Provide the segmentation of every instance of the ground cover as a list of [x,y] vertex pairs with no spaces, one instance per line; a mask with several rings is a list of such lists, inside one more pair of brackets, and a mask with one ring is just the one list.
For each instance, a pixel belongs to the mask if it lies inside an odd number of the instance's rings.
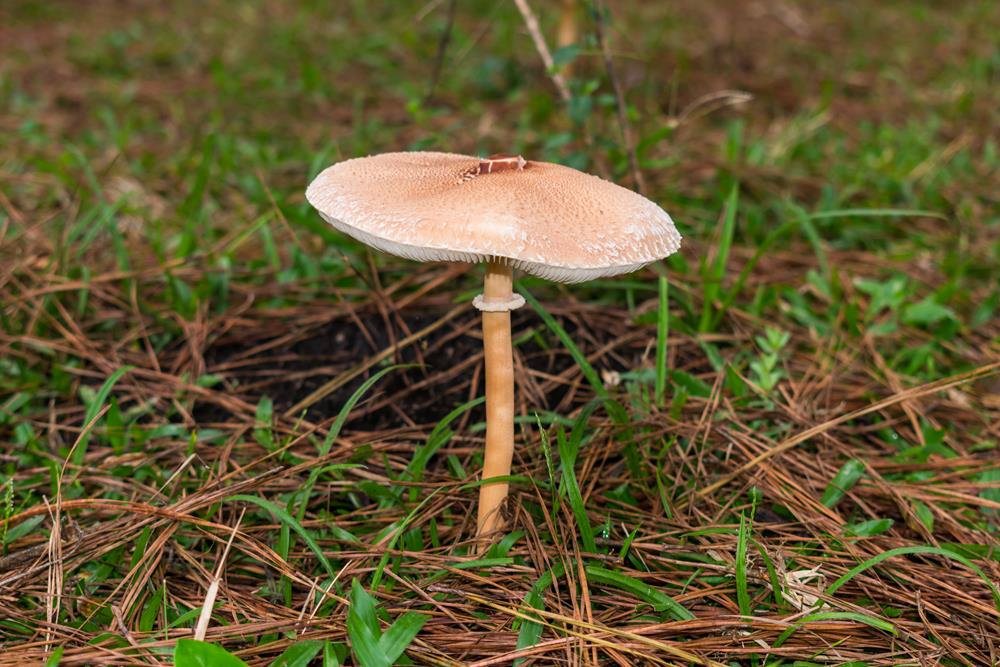
[[[508,536],[482,558],[470,554],[482,430],[481,332],[471,301],[480,278],[468,267],[413,264],[370,253],[327,228],[304,201],[304,185],[322,166],[345,157],[408,147],[479,153],[511,152],[570,164],[637,186],[593,16],[580,10],[583,47],[556,52],[559,67],[571,61],[570,101],[562,102],[512,2],[458,2],[449,26],[449,3],[32,2],[12,0],[0,11],[0,664],[170,664],[177,639],[190,637],[214,578],[221,580],[206,638],[252,664],[379,664],[389,652],[415,664],[668,664],[808,665],[995,664],[1000,658],[997,525],[1000,506],[1000,149],[1000,17],[989,3],[884,2],[868,7],[818,2],[610,3],[601,28],[628,106],[626,116],[645,193],[672,213],[686,239],[681,255],[629,277],[565,288],[527,277],[519,285],[531,303],[513,318],[519,428]],[[532,3],[551,41],[558,20],[557,3]]]

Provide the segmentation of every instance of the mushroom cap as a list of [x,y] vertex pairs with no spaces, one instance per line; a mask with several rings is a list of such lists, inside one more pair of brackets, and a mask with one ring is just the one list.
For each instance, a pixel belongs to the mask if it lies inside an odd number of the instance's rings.
[[668,214],[651,201],[630,190],[566,166],[511,157],[482,159],[466,155],[432,152],[397,152],[347,160],[325,169],[309,186],[305,195],[326,221],[342,232],[376,249],[413,260],[475,262],[505,260],[517,269],[552,280],[569,283],[634,271],[679,249],[681,237]]

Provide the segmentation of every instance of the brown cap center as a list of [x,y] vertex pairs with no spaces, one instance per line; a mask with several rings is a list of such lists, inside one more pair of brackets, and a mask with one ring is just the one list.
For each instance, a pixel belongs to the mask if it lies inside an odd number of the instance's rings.
[[477,174],[481,175],[509,171],[522,171],[528,163],[524,158],[518,155],[500,154],[494,154],[480,161],[478,167]]

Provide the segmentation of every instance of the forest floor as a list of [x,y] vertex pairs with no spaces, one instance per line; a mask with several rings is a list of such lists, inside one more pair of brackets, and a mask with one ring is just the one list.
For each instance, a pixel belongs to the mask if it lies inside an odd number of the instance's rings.
[[[555,53],[570,94],[562,101],[512,1],[177,2],[4,0],[0,16],[0,665],[170,665],[179,639],[191,638],[213,583],[218,587],[205,639],[252,665],[920,665],[1000,665],[1000,17],[994,2],[608,2],[608,16],[579,9],[580,44]],[[567,287],[524,276],[517,285],[530,304],[514,314],[517,446],[505,538],[477,556],[472,541],[483,433],[481,332],[471,301],[482,280],[475,266],[412,263],[369,252],[325,225],[304,200],[305,184],[323,167],[342,158],[406,149],[519,154],[594,171],[643,192],[671,213],[686,239],[681,253],[633,275]],[[555,42],[559,4],[535,2],[543,34]],[[621,87],[632,144],[624,140],[614,83]]]

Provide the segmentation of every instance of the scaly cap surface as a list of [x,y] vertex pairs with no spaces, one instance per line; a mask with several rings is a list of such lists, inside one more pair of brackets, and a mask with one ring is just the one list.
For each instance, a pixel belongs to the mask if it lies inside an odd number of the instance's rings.
[[575,282],[630,272],[679,250],[681,237],[668,214],[653,202],[636,193],[595,176],[557,164],[524,160],[517,155],[484,159],[464,155],[432,152],[397,152],[347,160],[327,168],[307,187],[306,198],[332,226],[372,247],[410,260],[476,262],[504,259],[522,271],[560,282]]

